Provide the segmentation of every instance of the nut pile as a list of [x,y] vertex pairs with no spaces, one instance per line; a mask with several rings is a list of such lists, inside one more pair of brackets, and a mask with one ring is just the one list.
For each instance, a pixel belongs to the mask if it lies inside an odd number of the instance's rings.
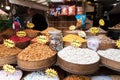
[[4,57],[14,55],[16,55],[21,52],[21,49],[20,49],[16,47],[12,48],[8,48],[3,45],[0,45],[0,57]]
[[99,50],[97,53],[102,56],[109,59],[119,62],[120,62],[120,49],[109,49],[105,50]]
[[45,45],[37,44],[39,43],[35,43],[33,44],[32,44],[26,48],[20,53],[19,52],[18,59],[20,59],[26,61],[37,61],[46,59],[51,57],[55,55],[57,53],[53,51],[48,47],[50,46]]
[[96,52],[86,48],[80,49],[82,48],[76,48],[71,46],[67,46],[69,47],[66,47],[62,50],[58,52],[58,56],[62,59],[71,63],[80,64],[92,64],[98,62],[100,58]]

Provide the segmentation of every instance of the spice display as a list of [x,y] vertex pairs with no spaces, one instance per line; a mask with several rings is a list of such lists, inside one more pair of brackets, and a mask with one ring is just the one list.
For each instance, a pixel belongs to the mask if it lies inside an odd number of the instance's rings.
[[71,76],[69,76],[63,80],[90,80],[90,78],[85,76],[73,75]]
[[0,71],[0,76],[1,80],[21,80],[21,78],[23,74],[21,70],[17,70],[13,73],[12,74],[7,72],[3,70]]
[[14,41],[16,43],[23,42],[30,41],[30,38],[26,37],[19,37],[15,35],[11,37],[10,40]]
[[100,43],[109,43],[107,44],[111,43],[115,43],[115,41],[104,35],[99,35],[95,37],[98,38],[100,41]]
[[39,43],[35,43],[33,44],[32,44],[26,48],[20,53],[18,55],[18,59],[26,61],[37,61],[46,59],[51,57],[55,55],[57,53],[53,51],[48,47],[50,46],[45,45],[37,44]]
[[12,48],[7,48],[6,46],[2,45],[0,45],[0,50],[1,48],[0,53],[0,57],[4,57],[14,55],[16,55],[22,51],[20,49],[16,47]]
[[86,42],[86,40],[79,36],[73,34],[69,34],[63,37],[63,41],[68,42],[72,42],[73,40],[77,40],[81,42],[81,43]]
[[59,77],[58,76],[52,77],[49,76],[44,73],[44,71],[36,71],[38,72],[33,72],[29,74],[25,77],[24,76],[24,80],[59,80]]
[[26,33],[28,37],[33,38],[39,35],[40,33],[41,32],[37,30],[27,29],[23,31],[27,32]]
[[97,51],[98,54],[104,57],[114,61],[120,62],[120,49],[109,49],[105,50],[101,50]]
[[54,30],[58,30],[56,28],[52,27],[48,27],[47,29],[41,32],[42,34],[49,35],[49,33],[47,32]]
[[98,62],[100,58],[97,53],[89,49],[85,48],[81,49],[82,48],[75,48],[71,46],[67,46],[69,47],[66,47],[62,50],[58,52],[58,56],[62,59],[71,63],[80,64],[90,64]]

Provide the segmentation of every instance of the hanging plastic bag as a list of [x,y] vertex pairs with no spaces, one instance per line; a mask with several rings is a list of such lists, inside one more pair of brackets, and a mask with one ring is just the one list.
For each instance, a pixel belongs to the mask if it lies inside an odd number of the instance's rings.
[[94,36],[92,37],[88,37],[87,40],[87,46],[88,48],[93,50],[96,51],[97,51],[98,47],[99,49],[99,44],[100,42],[98,38]]

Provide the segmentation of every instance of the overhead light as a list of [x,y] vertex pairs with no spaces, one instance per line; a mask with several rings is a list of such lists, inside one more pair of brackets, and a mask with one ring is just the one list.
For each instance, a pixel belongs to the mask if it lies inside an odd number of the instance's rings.
[[4,7],[2,3],[1,5],[2,9]]
[[10,10],[10,6],[5,6],[6,11],[7,10]]

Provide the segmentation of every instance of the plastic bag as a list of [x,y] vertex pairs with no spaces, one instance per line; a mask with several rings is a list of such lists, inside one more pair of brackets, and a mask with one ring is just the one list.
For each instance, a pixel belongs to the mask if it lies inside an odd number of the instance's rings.
[[75,5],[71,6],[69,6],[68,9],[68,15],[75,15]]
[[99,44],[100,42],[98,38],[94,36],[92,37],[88,37],[87,40],[87,46],[88,48],[93,50],[96,51],[97,51],[98,47],[99,49]]

